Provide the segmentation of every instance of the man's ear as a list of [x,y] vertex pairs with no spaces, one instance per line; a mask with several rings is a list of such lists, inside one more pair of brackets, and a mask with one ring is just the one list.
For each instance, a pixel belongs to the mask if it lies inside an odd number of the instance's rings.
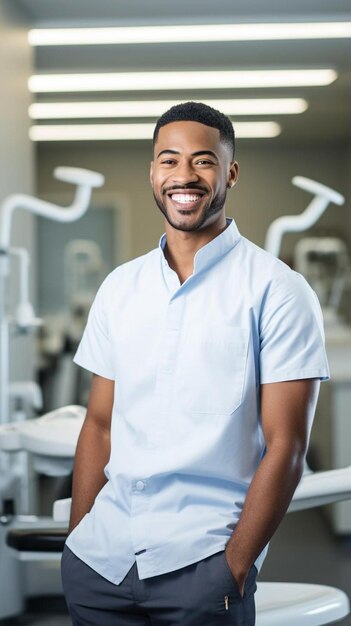
[[150,183],[153,188],[153,175],[154,167],[154,163],[155,162],[151,161],[150,166]]
[[236,183],[238,179],[239,173],[239,165],[237,161],[233,161],[230,165],[229,171],[228,184],[228,188],[232,188]]

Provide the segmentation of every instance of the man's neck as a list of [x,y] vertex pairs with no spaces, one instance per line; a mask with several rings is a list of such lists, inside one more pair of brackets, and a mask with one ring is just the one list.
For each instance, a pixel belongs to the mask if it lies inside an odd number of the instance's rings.
[[193,273],[194,263],[194,257],[198,251],[224,231],[228,225],[225,219],[224,224],[220,226],[216,224],[197,232],[192,232],[176,230],[166,222],[166,244],[164,250],[165,257],[169,265],[177,274],[181,284]]

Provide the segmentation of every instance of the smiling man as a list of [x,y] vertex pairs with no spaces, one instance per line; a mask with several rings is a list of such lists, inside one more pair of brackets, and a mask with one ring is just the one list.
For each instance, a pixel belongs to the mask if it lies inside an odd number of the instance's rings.
[[[227,187],[234,186],[238,173],[238,166],[233,154],[234,138],[232,144],[221,140],[218,129],[209,127],[198,122],[186,122],[179,121],[157,129],[157,143],[155,161],[151,165],[151,183],[153,187],[155,200],[170,226],[178,230],[197,231],[221,219],[223,229],[226,225],[224,210]],[[179,149],[171,149],[172,144]]]
[[235,185],[238,176],[233,127],[228,117],[201,103],[187,103],[174,106],[159,119],[154,132],[154,155],[150,175],[155,201],[165,219],[165,232],[157,249],[117,268],[105,280],[96,296],[75,362],[94,373],[86,419],[79,439],[75,462],[70,530],[62,561],[63,584],[73,624],[104,626],[254,626],[256,577],[264,558],[268,543],[286,511],[301,475],[321,379],[328,379],[321,313],[315,294],[300,275],[241,236],[234,221],[225,217],[226,191]]

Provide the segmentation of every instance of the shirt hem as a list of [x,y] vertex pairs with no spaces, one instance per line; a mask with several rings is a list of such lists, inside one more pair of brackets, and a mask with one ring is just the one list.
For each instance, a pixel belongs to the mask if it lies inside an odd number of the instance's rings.
[[115,380],[115,378],[114,374],[112,374],[95,366],[85,363],[78,358],[74,357],[73,362],[77,365],[90,372],[97,375],[110,380]]
[[[139,568],[138,571],[139,579],[141,580],[167,574],[184,568],[199,562],[219,552],[224,552],[226,545],[225,543],[221,546],[216,546],[209,552],[207,552],[188,561],[179,563],[169,569],[165,570],[161,567],[161,571],[157,568],[155,572],[145,574],[139,574]],[[102,570],[95,564],[72,545],[68,538],[66,542],[67,547],[73,552],[75,556],[83,562],[101,577],[113,584],[118,585],[122,582],[132,566],[137,562],[135,558],[130,567],[122,577],[118,578]],[[265,558],[268,546],[267,546],[254,562],[255,566],[259,573]]]
[[164,575],[184,568],[194,564],[207,558],[217,553],[217,552],[221,552],[225,550],[226,545],[225,543],[222,547],[218,546],[214,546],[212,550],[208,553],[195,557],[189,561],[183,562],[172,565],[171,569],[157,568],[159,570],[155,573],[144,575],[139,575],[140,581],[146,578],[150,578],[155,576]]
[[[68,538],[65,543],[65,544],[74,555],[89,567],[100,576],[106,580],[118,586],[123,580],[127,574],[129,570],[121,578],[118,582],[116,577],[106,572],[102,573],[101,569],[96,566],[91,560],[84,555],[79,552],[74,545],[72,545]],[[136,561],[134,560],[131,566],[132,567]]]
[[327,370],[317,369],[312,370],[295,370],[278,373],[274,375],[270,376],[261,376],[260,383],[263,384],[277,382],[281,382],[293,380],[297,380],[309,378],[317,378],[323,381],[330,380],[330,375]]

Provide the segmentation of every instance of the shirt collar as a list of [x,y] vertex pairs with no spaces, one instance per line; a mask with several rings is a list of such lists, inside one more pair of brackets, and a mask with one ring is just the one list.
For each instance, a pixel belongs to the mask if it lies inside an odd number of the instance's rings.
[[[237,244],[241,237],[239,231],[233,218],[227,218],[227,228],[216,237],[197,251],[194,258],[194,274],[205,269],[207,269],[228,252]],[[159,248],[163,258],[164,263],[167,264],[164,254],[164,249],[167,241],[165,232],[161,237],[159,243]]]

